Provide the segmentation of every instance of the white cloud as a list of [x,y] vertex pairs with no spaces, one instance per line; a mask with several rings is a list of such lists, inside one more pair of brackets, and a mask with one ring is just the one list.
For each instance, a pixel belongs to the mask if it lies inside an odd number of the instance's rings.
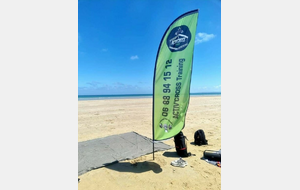
[[131,56],[130,59],[132,60],[139,59],[139,58],[136,54],[135,56]]
[[196,36],[196,38],[195,43],[197,44],[208,41],[214,38],[215,36],[214,34],[200,33],[199,32]]
[[92,81],[92,82],[85,83],[95,88],[100,87],[98,86],[102,83],[96,81]]
[[105,49],[100,50],[103,52],[107,52],[109,50]]
[[95,81],[90,81],[92,82],[88,82],[84,85],[78,87],[78,94],[81,95],[85,95],[94,94],[94,95],[109,94],[148,94],[152,93],[152,84],[151,86],[147,85],[135,84],[129,84],[121,82],[116,82],[110,83],[108,84]]

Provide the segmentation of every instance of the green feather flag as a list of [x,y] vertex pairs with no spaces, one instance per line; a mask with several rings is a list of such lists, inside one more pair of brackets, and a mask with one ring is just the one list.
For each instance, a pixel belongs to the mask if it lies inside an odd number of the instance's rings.
[[180,132],[185,127],[185,119],[190,97],[190,88],[193,58],[194,47],[198,15],[198,10],[193,10],[182,15],[173,21],[166,31],[161,41],[158,51],[156,59],[153,82],[153,140],[158,141],[172,138]]

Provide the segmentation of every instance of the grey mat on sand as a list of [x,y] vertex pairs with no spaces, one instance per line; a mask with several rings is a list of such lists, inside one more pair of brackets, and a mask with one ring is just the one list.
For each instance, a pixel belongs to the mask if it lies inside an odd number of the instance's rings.
[[[133,159],[153,152],[152,140],[135,132],[123,133],[125,134],[114,135],[102,138],[99,138],[78,143],[78,176],[79,176],[87,172],[104,166],[115,162],[124,160],[129,159]],[[155,146],[154,151],[161,151],[170,149],[175,147],[173,147],[165,144],[161,142],[155,142],[154,145]]]

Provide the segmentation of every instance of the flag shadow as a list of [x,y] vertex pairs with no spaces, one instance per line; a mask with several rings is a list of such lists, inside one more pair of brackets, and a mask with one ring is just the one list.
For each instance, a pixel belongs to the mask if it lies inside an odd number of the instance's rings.
[[114,164],[106,165],[105,167],[109,169],[121,172],[125,172],[140,173],[146,172],[151,170],[155,173],[159,173],[162,172],[162,169],[159,164],[153,162],[145,161],[143,162],[136,162],[132,163],[126,162],[117,162]]

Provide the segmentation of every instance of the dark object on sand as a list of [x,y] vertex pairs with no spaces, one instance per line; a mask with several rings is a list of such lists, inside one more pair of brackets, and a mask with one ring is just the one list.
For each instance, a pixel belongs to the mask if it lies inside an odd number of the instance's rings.
[[203,145],[207,145],[208,144],[208,140],[207,142],[204,131],[201,129],[200,129],[196,131],[194,135],[194,141],[195,145],[199,145],[199,146]]
[[205,150],[203,154],[203,157],[206,159],[214,161],[218,161],[221,162],[221,148],[219,151],[209,150]]
[[190,151],[188,154],[187,149],[186,142],[186,138],[182,132],[181,130],[175,137],[174,135],[175,146],[177,154],[181,157],[186,157],[191,156],[191,155]]

